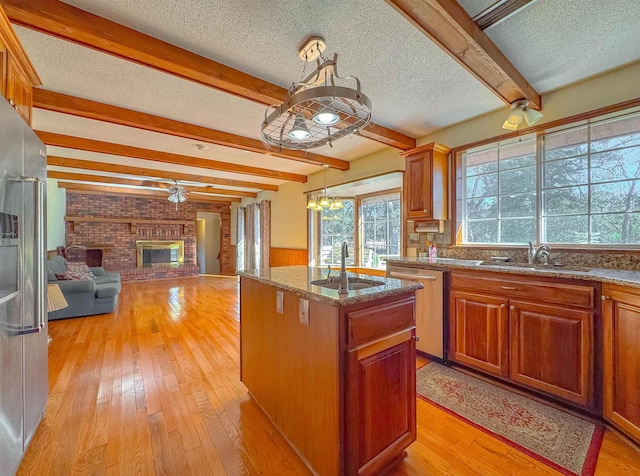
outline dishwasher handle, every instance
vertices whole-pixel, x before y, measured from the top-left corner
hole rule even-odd
[[[389,276],[404,279],[416,280],[435,281],[437,280],[437,277],[433,276],[424,275],[424,276],[412,274],[406,274],[393,271],[391,271]]]

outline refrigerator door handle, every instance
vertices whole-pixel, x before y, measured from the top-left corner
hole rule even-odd
[[[32,327],[24,327],[19,329],[15,329],[10,333],[13,335],[23,335],[41,332],[45,328],[46,309],[44,309],[44,252],[44,222],[43,218],[44,212],[44,197],[43,190],[45,181],[37,177],[16,177],[10,179],[11,181],[34,184],[35,218],[34,228],[36,235],[35,240],[36,246],[34,251],[36,274],[35,272],[36,291],[35,289],[36,308],[39,312],[36,313]]]

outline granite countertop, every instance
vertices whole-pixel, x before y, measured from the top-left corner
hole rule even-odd
[[[348,276],[383,282],[383,285],[359,290],[349,290],[347,294],[338,294],[338,291],[320,286],[308,284],[312,281],[326,278],[328,271],[324,268],[319,268],[303,266],[289,266],[242,271],[238,274],[291,292],[303,298],[315,300],[335,306],[345,306],[378,300],[385,297],[402,294],[423,288],[421,283],[356,273],[348,272]],[[332,270],[332,276],[337,276],[339,271]]]
[[[619,269],[589,268],[577,266],[555,267],[556,266],[529,265],[521,262],[517,267],[512,263],[497,263],[483,264],[487,261],[446,258],[431,259],[427,258],[401,258],[399,259],[387,260],[387,264],[393,266],[403,266],[419,268],[441,268],[493,272],[561,278],[596,281],[640,288],[640,271]]]

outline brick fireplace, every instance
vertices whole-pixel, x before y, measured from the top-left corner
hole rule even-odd
[[[142,198],[126,196],[112,196],[67,190],[66,201],[66,245],[80,245],[103,249],[102,262],[106,270],[120,272],[123,280],[132,280],[166,278],[199,274],[199,268],[196,262],[196,225],[198,212],[213,212],[220,213],[221,219],[220,269],[222,274],[233,274],[230,240],[231,235],[230,204],[224,203],[198,202],[191,200],[180,204],[177,211],[174,204],[166,200],[154,198]],[[183,263],[179,265],[137,267],[138,252],[136,242],[182,242],[183,250]],[[76,248],[72,259],[83,259]]]

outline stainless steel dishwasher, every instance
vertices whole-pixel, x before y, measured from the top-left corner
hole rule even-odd
[[[420,338],[416,343],[417,350],[442,360],[446,360],[444,354],[444,348],[445,337],[444,326],[443,291],[444,287],[443,280],[443,272],[433,270],[387,265],[387,277],[420,282],[425,288],[416,291],[416,335]]]

